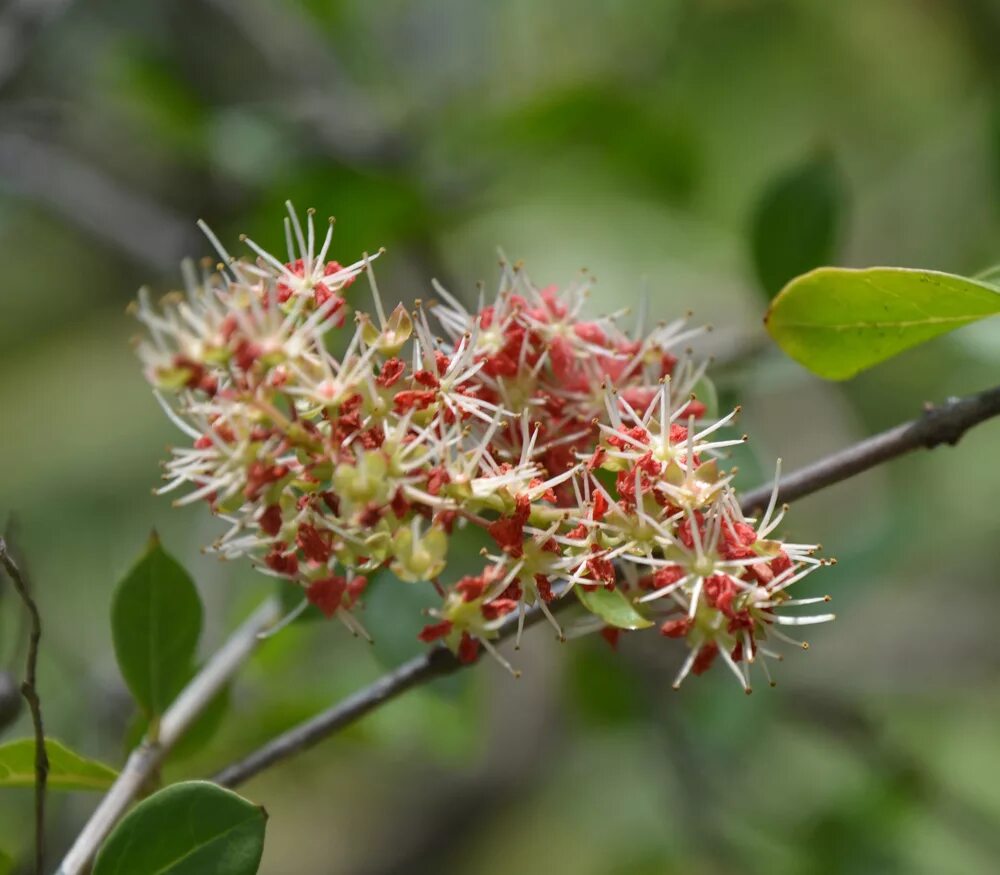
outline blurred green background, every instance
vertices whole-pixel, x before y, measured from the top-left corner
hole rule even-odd
[[[497,244],[543,282],[568,283],[583,266],[598,276],[594,310],[612,311],[648,289],[657,318],[692,310],[716,329],[705,341],[725,403],[742,403],[751,449],[739,459],[743,487],[757,485],[781,455],[788,470],[919,412],[922,402],[989,387],[1000,372],[1000,322],[990,320],[918,349],[841,386],[821,382],[766,345],[761,323],[774,271],[753,266],[754,235],[775,235],[774,258],[805,269],[796,237],[817,209],[829,261],[846,265],[900,264],[972,273],[1000,259],[1000,4],[992,0],[382,0],[188,0],[10,0],[0,16],[0,514],[12,510],[46,624],[41,681],[50,734],[118,765],[131,706],[114,664],[109,627],[110,592],[153,528],[194,573],[209,612],[204,653],[272,587],[243,564],[224,565],[199,553],[220,529],[202,508],[176,510],[149,494],[173,431],[154,404],[127,343],[137,327],[123,312],[139,285],[171,289],[181,256],[209,253],[193,222],[205,217],[227,242],[241,232],[278,245],[283,199],[339,217],[334,255],[344,262],[385,244],[379,283],[391,298],[427,296],[432,275],[470,298],[478,280],[494,281]],[[516,682],[492,664],[406,698],[243,789],[271,813],[263,872],[273,875],[552,872],[601,875],[744,873],[994,873],[1000,853],[1000,651],[997,642],[1000,423],[974,430],[958,448],[913,456],[798,503],[784,531],[792,540],[820,540],[841,564],[811,579],[812,591],[833,593],[839,621],[814,633],[809,654],[789,653],[776,688],[745,697],[722,669],[670,691],[681,649],[655,635],[636,636],[614,655],[599,638],[560,645],[536,628],[517,658],[525,674]],[[372,649],[332,623],[299,625],[268,642],[234,688],[230,712],[208,746],[171,766],[166,777],[200,776],[418,651],[419,617],[403,596],[375,587],[364,616],[378,640]],[[30,843],[30,791],[1,792],[0,847],[23,854]],[[51,798],[50,853],[61,856],[96,799],[73,793]],[[19,607],[6,587],[0,593],[0,659],[17,650]],[[771,208],[791,185],[791,217]],[[4,737],[26,734],[24,717]]]

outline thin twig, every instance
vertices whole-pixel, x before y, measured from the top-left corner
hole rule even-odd
[[[941,444],[953,445],[973,426],[1000,414],[1000,386],[972,396],[949,400],[937,407],[927,406],[922,416],[852,446],[782,478],[779,487],[779,499],[790,500],[803,497],[916,449],[936,447]],[[211,779],[225,786],[235,787],[267,768],[308,748],[410,689],[464,667],[446,648],[439,646],[413,659],[323,712],[277,736],[247,756],[223,768]],[[741,505],[746,513],[765,505],[774,484],[768,484],[741,496]],[[516,617],[511,616],[500,631],[501,639],[508,637],[516,630]],[[540,611],[534,609],[528,612],[525,626],[541,620]]]
[[[351,695],[334,706],[277,737],[243,759],[216,774],[212,780],[224,786],[236,786],[269,766],[309,747],[412,688],[434,679],[451,674],[464,665],[448,649],[438,646],[419,656],[412,658],[365,688]]]
[[[37,664],[41,634],[41,620],[39,611],[18,566],[8,551],[6,541],[0,536],[0,561],[14,585],[28,612],[31,624],[24,679],[21,686],[21,692],[30,710],[35,736],[35,875],[43,875],[45,819],[45,804],[46,788],[49,766],[45,744],[45,734],[40,700],[37,689]]]
[[[1000,386],[972,395],[949,399],[939,406],[926,405],[922,416],[859,442],[782,478],[778,492],[778,500],[789,502],[808,495],[917,449],[932,449],[943,444],[954,446],[970,428],[1000,414]],[[747,512],[761,508],[768,502],[773,486],[773,481],[743,495],[740,501]]]
[[[278,599],[269,599],[260,606],[232,635],[182,691],[162,716],[156,740],[146,739],[132,753],[115,782],[87,823],[63,861],[56,875],[79,875],[87,869],[104,840],[131,803],[142,791],[175,744],[256,649],[262,633],[280,618],[281,611]]]
[[[473,663],[463,663],[447,648],[439,645],[397,667],[368,686],[342,700],[332,707],[288,730],[246,757],[217,773],[210,779],[224,786],[234,787],[270,766],[308,748],[412,688],[453,673]],[[511,614],[499,630],[499,640],[505,640],[516,633],[518,624],[516,614]],[[524,627],[530,627],[544,619],[544,614],[536,608],[526,612]]]

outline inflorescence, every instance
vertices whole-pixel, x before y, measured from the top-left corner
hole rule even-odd
[[[190,445],[173,449],[160,493],[190,488],[175,504],[205,501],[230,527],[212,548],[226,557],[247,556],[263,571],[303,588],[302,609],[310,604],[365,636],[358,614],[369,575],[386,567],[403,584],[433,584],[441,599],[420,639],[445,643],[462,661],[474,661],[483,647],[510,669],[494,645],[510,614],[523,624],[526,609],[535,605],[563,638],[554,603],[572,595],[587,612],[575,630],[600,629],[613,644],[622,631],[658,624],[664,637],[683,639],[689,648],[674,685],[722,660],[749,692],[750,666],[780,656],[767,646],[773,638],[801,645],[778,627],[827,622],[833,614],[789,615],[778,610],[823,602],[829,597],[792,599],[789,588],[824,563],[813,545],[784,543],[772,536],[784,513],[774,498],[759,519],[744,516],[722,462],[726,448],[746,439],[724,437],[739,409],[713,421],[701,397],[705,370],[678,348],[694,334],[681,321],[628,333],[619,327],[623,312],[591,321],[582,316],[589,282],[586,277],[564,291],[536,287],[520,266],[503,262],[498,294],[472,311],[436,283],[437,301],[385,312],[368,255],[347,267],[329,258],[334,223],[318,241],[311,210],[304,227],[289,204],[286,263],[245,238],[255,257],[236,260],[204,226],[223,263],[185,268],[186,294],[172,293],[156,308],[143,291],[136,313],[149,332],[138,346],[148,377],[167,415],[190,439]],[[450,535],[467,525],[481,527],[491,539],[480,573],[445,584]],[[360,274],[368,276],[374,313],[352,312],[348,299]]]

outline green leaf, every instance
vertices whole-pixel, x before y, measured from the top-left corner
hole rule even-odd
[[[14,870],[14,858],[0,849],[0,875],[10,875]]]
[[[154,536],[145,554],[120,583],[114,597],[112,608],[112,629],[116,657],[126,683],[135,698],[149,716],[160,716],[193,673],[195,650],[201,629],[202,607],[196,588],[185,570],[164,551]]]
[[[93,875],[205,875],[250,875],[257,872],[262,854],[266,819],[264,810],[229,790],[205,781],[192,781],[172,785],[150,796],[133,808],[111,833],[96,857]]]
[[[639,612],[620,590],[609,590],[602,587],[589,591],[580,585],[573,587],[581,603],[590,611],[605,621],[609,625],[630,630],[646,628],[654,624]]]
[[[1000,289],[987,283],[935,271],[898,268],[872,268],[864,269],[820,268],[792,281],[773,302],[765,319],[770,334],[789,356],[824,378],[842,380],[914,346],[955,329],[1000,312]]]
[[[55,790],[83,790],[106,791],[118,776],[116,771],[100,762],[82,757],[58,741],[49,738],[44,741],[49,762],[47,786]],[[34,766],[35,746],[33,737],[10,741],[0,746],[0,787],[33,787],[35,782],[35,771]]]
[[[754,210],[751,226],[751,248],[756,275],[768,298],[772,297],[792,278],[804,272],[830,262],[835,256],[839,230],[844,209],[845,186],[830,152],[822,151],[802,164],[774,179],[764,191]]]

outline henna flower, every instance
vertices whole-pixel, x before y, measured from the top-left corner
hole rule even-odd
[[[288,252],[279,258],[244,237],[249,256],[235,259],[206,227],[220,260],[216,271],[184,268],[186,292],[169,295],[157,307],[143,291],[135,312],[147,331],[137,348],[160,405],[188,440],[171,452],[160,492],[176,494],[176,504],[203,502],[228,526],[211,548],[228,558],[247,556],[260,570],[301,589],[304,600],[363,635],[359,611],[368,574],[390,572],[398,585],[432,585],[441,596],[419,638],[471,662],[484,650],[514,671],[495,646],[500,630],[536,607],[563,638],[556,603],[576,597],[610,641],[655,619],[663,636],[687,644],[675,684],[723,662],[748,692],[751,667],[777,656],[771,643],[790,640],[783,627],[824,622],[833,616],[786,613],[827,598],[792,598],[790,588],[824,564],[813,545],[784,543],[773,535],[785,512],[772,501],[760,519],[744,518],[735,497],[725,453],[747,438],[731,432],[740,409],[716,417],[704,396],[705,368],[680,351],[694,333],[679,322],[625,331],[622,312],[597,318],[584,315],[590,282],[586,275],[564,290],[536,286],[520,267],[504,263],[496,295],[472,310],[436,283],[433,303],[385,311],[370,257],[344,262],[333,260],[333,223],[319,238],[311,210],[303,223],[289,204],[285,227]],[[484,550],[482,571],[448,584],[454,533],[480,527],[495,550]],[[625,606],[631,621],[622,623],[610,605]],[[362,274],[368,278],[370,299],[357,289]]]

